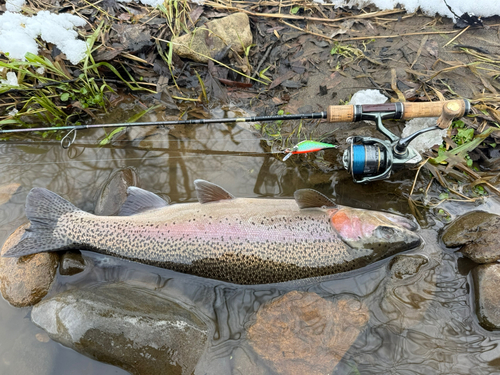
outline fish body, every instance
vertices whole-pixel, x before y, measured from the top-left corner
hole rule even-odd
[[[365,265],[393,254],[420,245],[420,238],[410,230],[415,228],[414,223],[403,217],[384,213],[335,206],[328,198],[312,190],[299,191],[296,201],[289,199],[235,198],[223,189],[205,181],[197,180],[196,185],[200,203],[169,205],[155,194],[136,188],[129,188],[129,197],[122,208],[121,216],[97,216],[80,210],[56,194],[41,188],[34,188],[27,197],[26,212],[33,228],[18,245],[11,249],[7,256],[21,256],[36,252],[72,248],[85,248],[98,252],[196,275],[241,284],[271,283],[348,271]]]

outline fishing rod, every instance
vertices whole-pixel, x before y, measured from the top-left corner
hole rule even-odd
[[[401,102],[381,104],[351,105],[334,105],[328,106],[327,111],[315,113],[244,117],[147,122],[73,125],[57,127],[46,127],[0,130],[0,134],[6,134],[42,131],[69,130],[61,141],[62,148],[68,148],[74,143],[78,130],[98,128],[146,126],[193,125],[224,123],[257,122],[308,119],[326,119],[328,123],[349,122],[356,122],[364,120],[374,121],[378,130],[389,139],[381,140],[376,138],[355,136],[347,139],[351,147],[345,151],[343,157],[344,166],[352,176],[355,182],[366,182],[388,178],[393,171],[407,167],[415,166],[422,160],[420,154],[408,145],[412,140],[423,133],[434,130],[447,128],[455,118],[461,117],[469,113],[471,109],[470,102],[464,99],[446,101],[413,103],[409,102]],[[406,120],[424,117],[439,117],[436,126],[420,130],[405,138],[399,138],[384,127],[382,121],[388,119],[401,119]],[[303,141],[291,148],[283,150],[286,155],[283,161],[292,155],[317,151],[335,146],[330,144],[312,141]]]

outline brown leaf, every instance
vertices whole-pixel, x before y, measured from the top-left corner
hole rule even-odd
[[[425,44],[425,48],[428,53],[438,59],[439,47],[438,43],[434,40],[428,40]]]
[[[120,54],[124,50],[121,48],[116,48],[118,49],[111,48],[107,48],[103,46],[102,46],[98,48],[98,49],[94,54],[93,53],[94,61],[98,62],[103,61],[110,61],[112,60]]]
[[[269,89],[273,89],[275,87],[279,85],[283,82],[287,80],[289,80],[294,77],[296,73],[290,70],[290,71],[287,72],[273,81],[269,87]]]
[[[187,26],[188,29],[190,29],[194,26],[201,15],[203,13],[204,9],[202,6],[199,6],[191,11],[189,16],[189,20]]]
[[[244,88],[249,88],[253,86],[251,83],[247,83],[234,81],[226,79],[221,78],[217,78],[220,82],[228,86]]]

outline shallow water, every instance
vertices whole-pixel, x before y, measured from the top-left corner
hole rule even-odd
[[[249,374],[254,365],[271,372],[252,350],[246,338],[246,329],[254,320],[255,313],[263,303],[292,290],[312,291],[331,301],[343,294],[353,296],[368,305],[370,320],[334,371],[334,374],[500,374],[500,333],[486,331],[480,327],[474,314],[473,297],[467,262],[451,250],[442,248],[437,239],[443,224],[429,212],[421,211],[425,246],[408,253],[424,255],[429,261],[419,272],[419,279],[394,286],[387,282],[389,259],[350,273],[273,285],[239,286],[191,276],[95,254],[84,251],[90,265],[81,275],[57,277],[49,296],[71,288],[78,288],[99,283],[120,282],[135,287],[153,288],[196,312],[208,323],[211,331],[209,348],[197,367],[196,374],[240,374],[234,357],[246,364]],[[200,178],[219,184],[236,196],[291,198],[296,189],[307,187],[316,189],[331,196],[340,204],[410,214],[407,198],[414,174],[410,172],[399,174],[392,181],[356,186],[345,171],[335,167],[327,175],[298,158],[286,164],[275,158],[248,129],[221,124],[177,129],[161,129],[161,136],[137,142],[126,141],[116,147],[101,148],[93,146],[105,131],[79,132],[75,145],[66,151],[52,142],[12,142],[0,144],[0,174],[2,183],[19,183],[24,187],[0,210],[1,242],[23,221],[25,197],[30,188],[39,186],[55,191],[85,210],[92,211],[101,186],[115,169],[127,166],[136,167],[143,189],[168,195],[174,203],[195,201],[193,181]],[[29,319],[30,308],[17,309],[0,300],[0,374],[127,374],[124,370],[97,362],[49,340]],[[447,203],[443,206],[453,217],[474,208],[500,213],[500,202],[489,199],[481,204]]]

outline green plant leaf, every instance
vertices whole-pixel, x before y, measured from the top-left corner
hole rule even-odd
[[[259,72],[259,77],[266,80],[270,82],[272,82],[272,80],[268,77],[265,75],[266,71],[272,66],[268,66],[268,67]]]
[[[120,132],[126,128],[124,127],[120,127],[115,129],[110,133],[103,139],[99,142],[99,145],[102,146],[110,143],[114,135]]]
[[[438,198],[441,200],[444,200],[449,198],[449,194],[444,192],[442,193],[440,193]]]
[[[69,93],[63,93],[60,95],[60,99],[63,101],[67,101],[69,98]]]
[[[438,152],[438,157],[430,159],[433,163],[438,164],[445,163],[448,158],[456,156],[463,158],[466,156],[469,151],[471,151],[484,141],[491,133],[495,131],[500,131],[492,127],[491,127],[486,130],[480,134],[476,136],[473,140],[469,142],[457,147],[450,151],[440,150]]]

